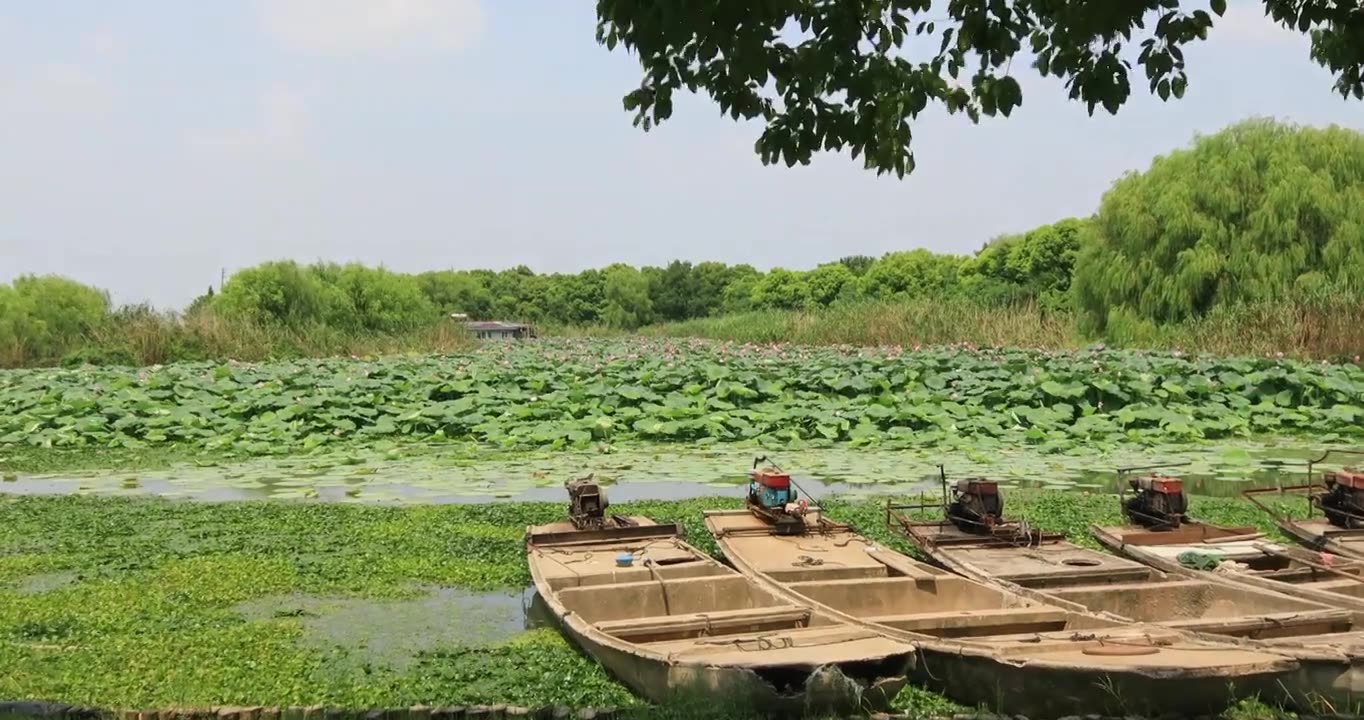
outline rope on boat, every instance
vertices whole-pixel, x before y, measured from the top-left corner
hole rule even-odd
[[[776,638],[776,642],[769,636],[761,636],[757,638],[705,639],[698,638],[694,641],[696,645],[713,646],[733,646],[737,649],[744,652],[760,652],[778,649],[804,648],[838,644],[860,640],[865,638],[842,638],[796,643],[790,636],[781,636]],[[675,651],[667,653],[666,657],[669,662],[675,661],[679,656],[686,655],[685,651]]]
[[[721,646],[732,645],[741,651],[752,652],[764,651],[776,649],[803,648],[839,644],[864,639],[866,638],[838,638],[797,643],[791,636],[773,636],[766,635],[753,638],[743,638],[696,640],[697,645]]]
[[[777,643],[765,635],[760,637],[747,639],[737,638],[726,640],[714,640],[698,641],[697,644],[706,645],[734,645],[737,649],[747,652],[772,650],[778,647]],[[780,649],[790,648],[794,646],[793,640],[787,636],[776,638],[781,642]],[[748,643],[756,644],[756,648],[744,646]]]
[[[582,575],[569,565],[570,563],[581,562],[587,559],[587,557],[565,561],[554,557],[550,554],[546,554],[542,548],[535,548],[535,552],[539,555],[558,564],[573,574],[577,580],[581,583]],[[586,554],[590,558],[590,552]]]
[[[657,563],[651,558],[646,558],[643,564],[649,569],[652,575],[659,585],[663,602],[665,615],[672,615],[670,605],[667,586],[657,569]]]

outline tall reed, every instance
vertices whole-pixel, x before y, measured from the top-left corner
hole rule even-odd
[[[401,333],[353,333],[320,324],[301,327],[270,325],[224,315],[210,310],[200,310],[183,315],[157,312],[145,307],[130,307],[111,314],[101,323],[87,332],[60,339],[51,352],[36,353],[31,346],[17,341],[0,347],[0,368],[90,364],[152,365],[183,361],[224,360],[254,361],[300,357],[363,356],[409,352],[455,352],[469,349],[476,341],[460,326],[447,320]]]
[[[1145,326],[1114,329],[1106,337],[1089,337],[1079,331],[1074,315],[1063,311],[1045,311],[1032,303],[991,308],[968,300],[939,299],[853,304],[820,311],[763,311],[649,326],[638,331],[641,335],[703,338],[738,342],[873,345],[940,345],[966,343],[978,346],[1071,349],[1101,342],[1113,347],[1204,352],[1220,355],[1279,355],[1303,359],[1355,361],[1364,351],[1364,300],[1342,296],[1323,299],[1286,302],[1264,302],[1221,308],[1198,320],[1163,327]],[[592,328],[577,328],[569,332],[580,335],[598,334]],[[601,334],[616,335],[620,331],[606,330]]]

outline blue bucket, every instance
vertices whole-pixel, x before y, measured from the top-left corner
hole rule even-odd
[[[619,567],[630,567],[633,563],[633,553],[623,552],[616,556],[616,565]]]

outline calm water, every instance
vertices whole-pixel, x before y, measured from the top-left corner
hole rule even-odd
[[[303,642],[321,649],[342,648],[350,658],[401,668],[426,652],[457,646],[481,646],[497,644],[530,629],[555,626],[552,615],[532,586],[520,591],[475,592],[437,586],[412,599],[388,600],[354,597],[323,597],[307,595],[286,595],[255,599],[237,606],[237,610],[246,620],[263,621],[286,619],[298,621],[304,629]]]
[[[263,459],[212,467],[185,466],[145,473],[97,472],[74,475],[21,475],[0,481],[0,493],[41,494],[151,495],[220,501],[264,499],[364,503],[479,503],[509,501],[564,501],[563,481],[590,474],[610,490],[610,500],[681,499],[738,493],[753,462],[753,449],[690,450],[680,446],[647,446],[611,453],[564,452],[482,458],[445,458],[434,452],[397,459],[388,456],[320,455],[301,458]],[[792,451],[776,458],[814,500],[831,493],[858,496],[915,493],[940,489],[937,463],[945,464],[949,479],[971,476],[992,477],[1007,487],[1040,487],[1107,493],[1117,488],[1116,468],[1164,462],[1184,463],[1167,471],[1184,478],[1190,493],[1233,497],[1248,487],[1303,482],[1308,457],[1319,456],[1323,448],[1304,444],[1238,443],[1176,448],[1132,448],[1102,453],[1042,454],[1026,450],[980,449],[961,452],[892,451],[846,448]],[[1325,467],[1338,467],[1354,458],[1335,455]]]

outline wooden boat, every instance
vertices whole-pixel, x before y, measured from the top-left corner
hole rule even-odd
[[[599,514],[592,523],[566,521],[528,528],[526,550],[534,585],[568,637],[634,691],[654,702],[702,702],[714,707],[722,697],[724,706],[788,716],[813,713],[884,709],[905,684],[916,654],[913,643],[888,637],[772,591],[712,559],[683,540],[679,526],[655,523],[648,518],[614,516],[604,521]]]
[[[960,481],[954,491],[954,502],[941,505],[945,518],[937,521],[915,521],[897,510],[928,508],[924,505],[887,505],[887,522],[936,562],[959,573],[1061,607],[1194,633],[1198,637],[1225,636],[1244,647],[1257,647],[1291,655],[1300,662],[1300,671],[1283,680],[1278,699],[1309,705],[1315,697],[1340,705],[1352,704],[1364,685],[1364,666],[1356,670],[1364,655],[1364,616],[1336,603],[1317,602],[1270,588],[1238,584],[1171,564],[1156,566],[1078,546],[1059,535],[1031,527],[1024,520],[992,516],[983,528],[969,509],[981,507],[978,501],[961,503],[955,498],[974,493],[987,480]],[[1176,478],[1154,476],[1133,481],[1136,497],[1118,496],[1122,507],[1132,524],[1120,530],[1135,544],[1113,548],[1131,556],[1130,549],[1166,540],[1215,545],[1218,540],[1243,541],[1258,536],[1253,528],[1220,528],[1188,517],[1181,484]]]
[[[950,488],[943,467],[939,466],[943,486],[941,502],[896,503],[887,500],[886,519],[888,527],[906,537],[914,547],[935,563],[958,574],[981,581],[1034,589],[1140,581],[1150,578],[1151,570],[1143,564],[1068,542],[1064,535],[1033,527],[1026,520],[1006,518],[1003,514],[1003,497],[996,482],[981,478],[963,479]],[[936,520],[914,520],[904,511],[928,511],[938,516]]]
[[[1224,528],[1201,524],[1172,531],[1154,532],[1142,527],[1130,526],[1109,527],[1091,526],[1091,535],[1108,549],[1166,573],[1187,574],[1191,571],[1214,582],[1237,585],[1248,585],[1328,605],[1364,612],[1364,561],[1351,559],[1270,542],[1252,528]],[[1180,561],[1187,557],[1191,565]]]
[[[780,535],[748,510],[705,512],[705,524],[727,558],[739,571],[794,604],[807,604],[834,617],[882,632],[889,638],[917,644],[920,652],[913,679],[963,703],[1041,719],[1085,712],[1200,715],[1218,713],[1233,700],[1253,694],[1274,696],[1280,681],[1298,669],[1298,663],[1280,652],[1194,637],[1176,629],[1141,624],[1045,602],[999,587],[949,573],[877,544],[847,526],[827,521],[817,507],[810,507],[805,534]]]
[[[1319,483],[1313,480],[1314,467],[1334,455],[1364,455],[1364,450],[1348,450],[1332,449],[1307,462],[1307,483],[1295,486],[1249,489],[1242,494],[1252,503],[1272,516],[1277,527],[1285,534],[1309,548],[1355,559],[1364,559],[1364,472],[1350,468],[1337,472],[1323,472]],[[1261,501],[1261,497],[1269,494],[1301,496],[1305,501],[1305,518],[1296,518]]]

